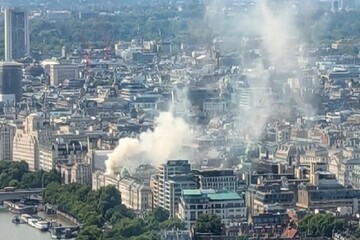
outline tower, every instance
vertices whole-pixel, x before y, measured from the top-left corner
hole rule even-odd
[[[30,55],[29,26],[29,21],[27,12],[17,9],[13,9],[7,8],[5,11],[5,60],[8,61],[17,60]]]
[[[8,102],[8,103],[21,101],[22,93],[22,87],[21,83],[22,79],[22,64],[21,64],[14,62],[0,62],[0,102]]]

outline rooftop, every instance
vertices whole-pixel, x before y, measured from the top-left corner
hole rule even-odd
[[[194,189],[192,190],[183,190],[182,193],[183,196],[197,196],[206,195],[209,199],[213,201],[226,200],[241,200],[242,198],[239,194],[233,191],[225,190],[204,189]]]

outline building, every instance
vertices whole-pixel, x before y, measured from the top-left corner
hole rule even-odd
[[[57,165],[56,169],[60,172],[62,179],[62,183],[65,184],[77,183],[85,185],[91,185],[91,180],[92,182],[91,175],[91,168],[90,164],[81,162],[78,163],[66,164]]]
[[[79,77],[79,67],[75,64],[58,64],[54,63],[56,64],[52,64],[49,66],[50,84],[52,86],[58,86],[56,85],[61,84],[67,79],[78,79]]]
[[[39,149],[39,168],[45,171],[49,171],[55,168],[57,164],[71,165],[75,163],[84,163],[87,155],[87,146],[84,146],[81,142],[77,141],[71,141],[66,144],[63,140],[59,141],[59,140],[53,143],[45,142],[47,143],[40,144]]]
[[[110,175],[106,175],[103,171],[98,171],[94,172],[92,176],[92,187],[94,191],[100,188],[108,185],[112,185],[116,187],[119,191],[122,199],[122,203],[128,208],[132,209],[136,211],[143,211],[149,208],[151,201],[151,193],[148,184],[145,184],[139,180],[130,176],[128,172],[124,168],[122,173],[116,176]]]
[[[208,99],[204,100],[202,109],[206,112],[211,115],[214,115],[223,113],[227,111],[227,106],[226,101],[225,99],[217,98],[210,98],[212,99]]]
[[[250,185],[246,193],[246,201],[247,211],[251,217],[252,216],[267,213],[272,206],[276,204],[276,206],[286,209],[295,207],[296,203],[296,198],[295,189],[290,189],[287,183],[286,184],[270,183],[261,183],[258,185]]]
[[[238,222],[242,219],[246,217],[245,205],[243,197],[237,193],[233,191],[225,190],[217,190],[209,189],[205,190],[199,189],[195,189],[193,190],[183,190],[180,200],[179,205],[178,217],[183,221],[188,229],[195,224],[200,215],[205,214],[215,214],[219,216],[224,224],[228,225],[232,222]]]
[[[197,185],[195,176],[191,174],[191,166],[188,162],[188,160],[168,160],[167,163],[159,165],[158,173],[152,177],[150,181],[150,185],[152,196],[152,203],[153,207],[161,207],[169,211],[171,217],[175,216],[178,202],[180,198],[181,194],[181,190],[186,189],[196,189]]]
[[[140,181],[136,179],[129,176],[124,176],[119,182],[118,187],[121,194],[122,204],[124,204],[127,208],[132,209],[136,211],[143,211],[149,209],[151,201],[150,202],[151,194],[149,185],[146,185]]]
[[[300,156],[299,160],[301,165],[309,165],[312,163],[316,163],[320,162],[327,163],[328,161],[328,152],[326,148],[318,146],[318,147],[312,149],[306,150],[304,154],[300,155]]]
[[[15,135],[16,129],[16,125],[5,120],[1,120],[3,121],[0,121],[0,161],[12,161],[13,159],[13,140]]]
[[[26,117],[22,127],[18,127],[16,130],[13,142],[13,161],[24,161],[28,163],[30,171],[34,171],[39,170],[39,145],[46,142],[50,142],[52,138],[52,132],[49,126],[48,119],[43,115],[39,113],[32,113]]]
[[[330,209],[335,209],[339,207],[350,207],[353,214],[357,213],[359,209],[360,194],[360,190],[351,188],[347,188],[343,186],[337,182],[335,174],[328,172],[324,171],[327,165],[323,164],[317,164],[313,163],[310,167],[310,184],[303,184],[298,186],[297,199],[296,207],[312,210],[317,209],[321,209],[325,210]]]
[[[0,102],[5,102],[9,103],[20,102],[22,97],[22,76],[23,78],[22,69],[22,64],[21,64],[14,62],[0,62],[0,79],[1,83],[0,88]]]
[[[5,11],[5,19],[4,17],[5,25],[5,61],[9,61],[16,60],[29,56],[30,52],[30,42],[29,25],[29,21],[27,12],[17,9],[11,9],[7,8]]]
[[[218,190],[224,189],[231,190],[237,192],[238,192],[239,188],[239,180],[237,176],[235,175],[234,170],[228,169],[212,169],[210,170],[193,170],[194,174],[198,177],[199,181],[199,188],[202,189],[220,189]]]

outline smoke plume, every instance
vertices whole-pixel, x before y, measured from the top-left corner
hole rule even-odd
[[[131,171],[135,170],[140,164],[151,164],[155,166],[164,162],[169,159],[183,158],[182,149],[183,144],[190,140],[190,127],[183,119],[174,117],[170,112],[162,112],[155,121],[155,127],[153,131],[149,130],[140,134],[138,138],[123,138],[119,140],[119,144],[109,156],[105,163],[106,167],[106,174],[110,175],[120,171],[120,169],[124,167]]]

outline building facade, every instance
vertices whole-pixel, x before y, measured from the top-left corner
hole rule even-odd
[[[0,122],[0,161],[12,161],[13,159],[13,141],[15,134],[16,130],[16,126],[12,123],[9,122],[5,120],[1,121]]]
[[[244,199],[237,193],[233,191],[225,190],[218,190],[218,191],[210,189],[205,190],[198,189],[194,190],[183,190],[180,200],[179,205],[178,217],[184,222],[186,227],[189,229],[195,224],[197,219],[203,214],[215,214],[219,216],[224,224],[228,225],[232,222],[240,221],[246,217],[246,212],[245,208]]]
[[[188,160],[168,160],[167,163],[163,164],[159,166],[158,173],[152,177],[150,181],[150,185],[152,196],[152,207],[161,207],[169,211],[172,218],[175,215],[177,207],[178,201],[181,195],[181,189],[197,189],[197,184],[193,175],[191,175],[191,166],[188,162]]]
[[[50,84],[52,86],[58,86],[56,85],[61,84],[67,79],[78,79],[79,77],[79,68],[77,65],[73,64],[52,64],[49,66]]]
[[[19,9],[13,9],[7,8],[5,11],[5,15],[4,19],[5,23],[5,61],[9,61],[16,60],[29,56],[30,52],[30,41],[29,24],[29,20],[27,12]]]
[[[22,79],[23,75],[22,70],[22,64],[21,64],[14,62],[1,62],[0,65],[0,102],[4,102],[9,104],[13,104],[16,102],[20,102],[22,97]]]
[[[49,126],[48,120],[41,114],[37,113],[33,113],[26,117],[22,127],[18,127],[16,130],[13,142],[13,161],[24,161],[28,163],[30,171],[34,171],[39,170],[39,145],[43,143],[50,142],[52,138],[52,132]]]

